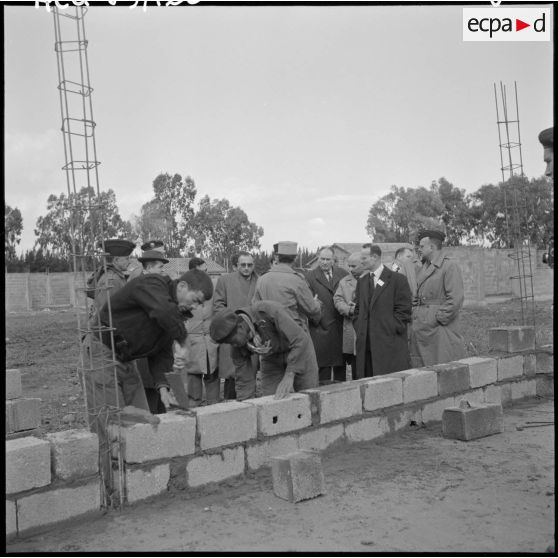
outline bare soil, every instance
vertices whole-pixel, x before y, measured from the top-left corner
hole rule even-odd
[[[117,511],[110,511],[103,516],[58,528],[8,545],[7,553],[122,552],[266,552],[455,553],[543,553],[554,540],[555,511],[554,476],[554,425],[528,428],[530,421],[554,421],[553,401],[538,398],[505,410],[505,432],[467,443],[442,438],[440,423],[405,430],[376,441],[332,448],[321,455],[328,494],[293,505],[274,496],[269,470],[202,490],[175,492]]]

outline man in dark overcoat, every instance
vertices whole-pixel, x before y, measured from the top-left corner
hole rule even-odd
[[[343,355],[343,317],[335,308],[333,297],[337,289],[340,280],[349,273],[345,270],[334,265],[333,252],[332,248],[323,248],[319,254],[318,266],[307,274],[306,279],[311,291],[322,302],[322,315],[320,321],[316,324],[310,324],[310,333],[315,349],[319,370],[319,381],[322,385],[331,382],[333,368],[333,381],[346,381],[346,368]]]
[[[356,332],[356,378],[376,376],[410,368],[410,360],[407,339],[407,326],[411,319],[412,305],[411,292],[407,280],[404,276],[385,267],[381,262],[381,248],[376,245],[370,245],[371,270],[362,274],[357,283],[355,297],[354,323]]]

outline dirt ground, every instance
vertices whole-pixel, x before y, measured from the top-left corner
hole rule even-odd
[[[554,478],[554,425],[526,428],[528,421],[554,421],[554,401],[540,398],[505,409],[505,433],[469,442],[442,439],[440,422],[424,428],[413,427],[376,441],[332,448],[321,455],[328,493],[315,499],[292,504],[274,496],[269,470],[264,470],[247,478],[226,483],[201,491],[168,494],[124,509],[12,543],[7,548],[7,553],[120,552],[266,552],[441,552],[543,553],[554,538],[555,509]]]

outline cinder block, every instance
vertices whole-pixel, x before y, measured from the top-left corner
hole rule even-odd
[[[109,435],[113,441],[117,441],[119,428],[122,442],[122,453],[125,463],[141,463],[166,458],[189,455],[195,453],[195,439],[196,421],[194,417],[171,412],[158,415],[160,422],[157,426],[145,423],[139,423],[119,426],[115,423],[109,425]]]
[[[218,482],[235,476],[243,475],[245,466],[244,449],[241,445],[236,447],[225,449],[221,453],[217,454],[205,455],[193,458],[187,465],[188,485],[194,487],[206,484],[212,482]]]
[[[500,386],[488,385],[484,390],[484,399],[487,404],[502,404],[502,389]]]
[[[430,403],[425,404],[422,408],[422,422],[426,423],[436,421],[441,421],[443,412],[447,408],[456,406],[455,397],[450,397],[443,399],[434,401]]]
[[[536,362],[537,362],[536,354],[530,353],[532,354],[524,354],[524,363],[523,374],[528,377],[535,377],[537,370]]]
[[[438,394],[443,397],[453,394],[463,392],[468,390],[470,386],[470,376],[469,367],[467,364],[459,362],[451,362],[428,367],[437,372],[438,378]]]
[[[6,372],[6,400],[9,400],[21,397],[22,393],[21,372],[16,369],[7,369]]]
[[[26,437],[6,441],[6,493],[11,494],[47,485],[51,482],[50,445],[48,441],[32,437]]]
[[[343,419],[362,414],[362,404],[359,385],[350,383],[334,384],[328,385],[313,389],[306,390],[302,393],[310,394],[312,404],[318,408],[319,423],[323,424],[337,420]]]
[[[342,424],[338,424],[328,427],[322,427],[309,431],[300,434],[298,441],[298,447],[301,449],[324,450],[336,443],[344,440],[344,428]]]
[[[200,441],[200,448],[204,450],[241,442],[256,438],[257,434],[257,409],[254,405],[244,402],[231,401],[193,409],[197,419],[197,429]]]
[[[437,397],[438,393],[438,385],[437,374],[434,370],[416,369],[407,370],[390,374],[391,377],[400,377],[403,381],[403,403],[406,404],[415,401],[426,399],[433,397]]]
[[[506,406],[511,405],[512,401],[512,392],[511,385],[510,383],[506,383],[501,385],[501,402],[502,406]]]
[[[469,368],[470,384],[471,389],[494,383],[498,380],[497,371],[497,360],[493,358],[479,357],[468,357],[455,362],[466,364]]]
[[[6,433],[10,433],[33,429],[39,427],[41,422],[40,409],[40,399],[36,398],[19,398],[6,401]]]
[[[442,431],[444,436],[448,438],[467,441],[476,439],[501,432],[503,431],[503,414],[501,405],[494,404],[475,407],[462,408],[456,407],[447,409],[443,412],[442,421]]]
[[[257,422],[258,434],[266,436],[271,436],[292,431],[311,426],[312,422],[310,399],[309,395],[305,393],[298,393],[287,396],[289,397],[277,400],[272,396],[268,396],[255,399],[245,400],[244,402],[255,406],[257,410]]]
[[[294,503],[316,497],[325,493],[325,481],[319,452],[307,450],[300,450],[289,454],[273,458],[272,467],[273,490],[276,496]]]
[[[401,378],[384,377],[380,376],[369,380],[370,381],[361,385],[361,389],[363,397],[363,407],[365,411],[372,411],[393,406],[398,405],[403,403],[403,382]]]
[[[98,467],[99,445],[97,435],[86,430],[68,430],[49,434],[48,433],[47,438],[51,445],[52,471],[56,477],[64,480],[82,477],[98,473]]]
[[[489,328],[489,350],[494,351],[501,351],[510,353],[514,353],[529,350],[535,349],[535,332],[533,326],[504,326],[502,327]]]
[[[388,433],[390,429],[387,420],[385,416],[380,416],[376,417],[372,417],[345,424],[345,435],[348,441],[355,442],[368,441],[382,436]]]
[[[170,475],[170,468],[169,463],[164,463],[155,466],[149,469],[133,469],[127,468],[126,473],[126,490],[127,500],[129,503],[155,496],[167,491]]]
[[[511,395],[512,401],[529,397],[533,397],[537,395],[537,387],[535,379],[531,379],[512,383],[511,386]]]
[[[298,450],[298,439],[294,436],[283,436],[265,441],[252,444],[246,446],[246,462],[249,469],[255,470],[265,466],[270,466],[272,457],[292,452]]]
[[[538,396],[550,398],[554,398],[554,381],[553,374],[547,373],[537,374],[535,378],[536,382],[536,388]]]
[[[16,501],[6,500],[6,537],[9,538],[15,536],[17,533],[17,522]]]
[[[553,347],[553,345],[547,345],[539,348],[536,352],[536,373],[554,372]]]
[[[418,405],[410,408],[400,409],[391,409],[386,412],[386,417],[390,432],[396,432],[411,425],[413,423],[420,424],[422,421],[421,405]]]
[[[523,355],[515,355],[517,356],[506,357],[502,357],[497,360],[498,381],[503,381],[512,378],[521,377],[523,374],[524,360]]]
[[[465,401],[469,403],[473,406],[481,406],[485,404],[485,393],[483,389],[479,388],[480,389],[473,390],[463,394],[456,395],[455,398],[456,407],[460,405],[461,401]]]
[[[33,494],[17,500],[18,524],[18,530],[19,534],[27,530],[44,526],[70,519],[86,514],[100,511],[100,480],[83,485],[69,488],[60,488]]]

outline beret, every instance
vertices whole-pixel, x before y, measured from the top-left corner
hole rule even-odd
[[[274,252],[279,255],[297,255],[297,243],[290,241],[281,241],[273,245]]]
[[[238,323],[238,315],[233,310],[225,308],[220,311],[214,316],[210,325],[210,337],[217,343],[223,342],[225,339],[235,331]]]
[[[150,240],[145,243],[141,246],[141,250],[143,251],[152,250],[157,250],[163,252],[164,252],[164,244],[162,241],[158,240]]]
[[[135,248],[135,244],[129,241],[121,239],[110,239],[104,241],[104,247],[107,253],[112,256],[121,257],[125,257],[130,255]],[[98,246],[101,250],[103,247],[102,241],[99,241]]]
[[[541,144],[546,148],[553,148],[553,127],[544,130],[540,132],[538,138]]]
[[[445,234],[441,231],[435,230],[430,230],[422,229],[424,230],[419,231],[417,235],[417,242],[426,237],[430,238],[434,238],[438,239],[442,242],[444,242],[445,238]]]
[[[153,261],[161,261],[166,264],[169,263],[169,260],[165,258],[163,253],[158,250],[148,250],[143,252],[141,257],[138,257],[138,261],[142,262]]]

